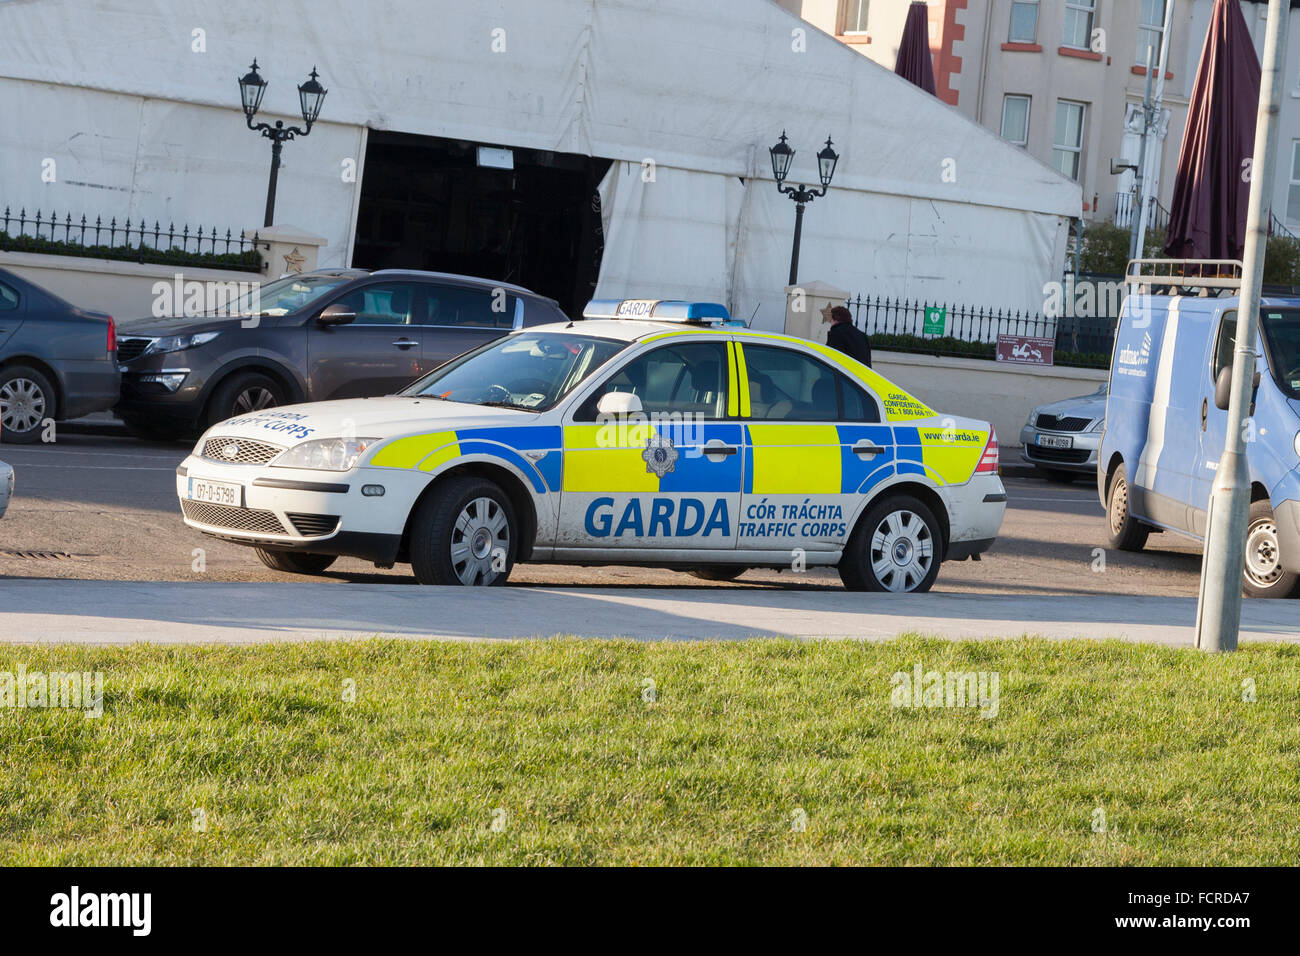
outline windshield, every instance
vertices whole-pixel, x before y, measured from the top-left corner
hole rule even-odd
[[[274,316],[281,316],[305,306],[330,291],[354,280],[356,276],[314,275],[296,275],[282,278],[255,288],[234,301],[228,311],[233,314],[260,314]]]
[[[455,402],[543,411],[551,408],[593,372],[626,346],[626,342],[564,332],[520,332],[498,339],[447,363],[405,389],[401,394],[436,397]]]
[[[1264,308],[1261,314],[1261,322],[1270,370],[1280,389],[1291,398],[1300,399],[1300,310]]]

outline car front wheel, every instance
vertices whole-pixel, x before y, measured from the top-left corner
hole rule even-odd
[[[848,544],[839,566],[842,581],[848,590],[887,591],[905,593],[928,592],[937,577],[943,554],[942,528],[926,503],[908,495],[894,495],[874,505],[859,524]]]
[[[44,421],[53,417],[55,410],[55,391],[48,378],[37,370],[23,365],[0,369],[0,441],[22,444],[34,443],[40,439]]]
[[[410,554],[413,571],[419,583],[429,585],[497,586],[505,584],[517,554],[518,527],[511,501],[498,485],[485,479],[464,477],[450,479],[438,486],[417,508],[411,527]]]
[[[1243,573],[1243,590],[1246,595],[1257,598],[1280,598],[1295,597],[1300,589],[1300,575],[1284,570],[1281,566],[1280,543],[1275,519],[1268,500],[1260,500],[1252,503],[1250,507]]]
[[[265,374],[254,372],[238,372],[219,385],[213,394],[209,408],[208,421],[210,425],[232,418],[286,404],[286,393],[280,383]]]

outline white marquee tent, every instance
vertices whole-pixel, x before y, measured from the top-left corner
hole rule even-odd
[[[325,0],[134,0],[92,5],[76,0],[0,1],[0,205],[240,227],[260,224],[269,148],[245,129],[235,82],[256,55],[270,84],[262,110],[293,118],[297,85],[314,64],[330,94],[311,140],[286,146],[278,199],[279,218],[329,238],[321,264],[348,264],[363,170],[350,180],[349,163],[360,164],[371,128],[613,159],[601,189],[606,236],[599,295],[715,298],[766,327],[780,325],[794,219],[794,205],[774,187],[766,149],[784,128],[798,151],[791,176],[816,181],[815,154],[830,133],[842,157],[829,195],[807,207],[799,277],[824,280],[856,292],[1038,310],[1044,284],[1060,275],[1067,220],[1081,209],[1081,187],[767,0],[405,0],[377,4]],[[53,158],[56,176],[41,176]]]

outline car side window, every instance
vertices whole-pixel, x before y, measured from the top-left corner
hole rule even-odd
[[[612,392],[626,392],[638,395],[645,415],[672,414],[696,415],[707,421],[725,417],[726,409],[728,355],[724,342],[692,342],[659,347],[633,360],[614,373],[584,404],[576,416],[580,420],[594,420],[600,396]]]
[[[841,420],[848,422],[857,422],[878,423],[880,419],[879,407],[873,398],[843,375],[836,375],[839,388],[841,411]]]
[[[357,314],[352,325],[370,325],[401,326],[411,324],[412,311],[416,302],[418,289],[414,283],[377,283],[353,290],[336,301]]]
[[[429,286],[426,311],[420,325],[507,329],[513,328],[516,308],[517,296],[501,290],[481,289],[452,286]]]
[[[1212,368],[1211,385],[1216,382],[1222,368],[1231,366],[1233,360],[1237,319],[1237,311],[1229,311],[1223,315],[1216,338],[1216,342]]]
[[[0,281],[0,312],[17,310],[19,302],[19,294],[15,289]]]
[[[751,411],[749,416],[754,419],[800,421],[836,421],[839,417],[837,373],[827,366],[791,349],[744,344],[744,357],[748,372]]]

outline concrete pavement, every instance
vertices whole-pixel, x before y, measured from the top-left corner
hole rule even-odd
[[[327,582],[270,583],[78,581],[11,578],[0,581],[0,643],[46,642],[104,643],[251,643],[384,636],[445,639],[510,639],[564,635],[631,638],[639,640],[742,639],[759,636],[818,637],[882,640],[913,631],[952,639],[1033,636],[1053,638],[1114,638],[1187,647],[1194,643],[1195,598],[1120,596],[1079,597],[934,593],[923,595],[867,594],[789,589],[509,587],[489,590]],[[1241,640],[1300,641],[1295,602],[1246,601]]]

